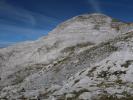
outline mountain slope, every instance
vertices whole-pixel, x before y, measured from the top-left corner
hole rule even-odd
[[[45,94],[45,96],[42,95],[42,96],[47,98],[47,94],[49,98],[50,93],[52,93],[52,97],[50,98],[55,98],[58,100],[63,100],[67,99],[74,100],[132,100],[133,98],[133,79],[132,81],[133,73],[133,40],[133,32],[132,32],[120,36],[108,42],[103,44],[104,47],[106,44],[115,46],[116,49],[117,47],[117,51],[112,52],[110,55],[103,60],[90,66],[88,64],[88,68],[83,69],[78,72],[73,76],[69,78],[66,82],[64,82],[63,86],[54,90],[54,92],[53,93],[53,88],[51,88],[43,94]],[[81,67],[83,68],[82,64]],[[48,95],[47,93],[48,91]]]
[[[52,100],[52,99],[63,100],[67,99],[74,100],[90,100],[101,99],[103,95],[107,95],[104,97],[109,97],[118,100],[123,98],[127,98],[130,100],[132,97],[133,90],[132,89],[133,84],[132,78],[133,74],[132,66],[133,56],[132,58],[133,48],[133,31],[132,33],[133,28],[132,24],[127,24],[116,20],[109,17],[105,15],[95,13],[97,14],[88,14],[77,16],[63,23],[58,26],[54,30],[50,32],[48,36],[40,38],[39,40],[28,42],[22,43],[6,48],[0,50],[0,98],[10,100],[17,99],[24,100],[33,99],[37,100],[37,98],[43,100],[47,99]]]

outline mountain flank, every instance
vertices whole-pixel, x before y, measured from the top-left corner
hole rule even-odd
[[[60,24],[47,35],[35,41],[25,42],[21,43],[5,48],[0,49],[0,100],[133,100],[133,23],[128,23],[122,22],[103,14],[97,13],[91,14],[85,14],[74,17]]]

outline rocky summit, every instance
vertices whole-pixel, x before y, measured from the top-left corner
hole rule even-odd
[[[47,35],[35,41],[23,42],[6,48],[0,49],[0,100],[133,100],[133,23],[128,23],[122,22],[118,20],[105,15],[103,14],[96,13],[92,14],[86,14],[77,16],[64,22],[59,25]]]

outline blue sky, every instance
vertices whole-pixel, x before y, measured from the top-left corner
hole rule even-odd
[[[40,37],[45,35],[57,25],[62,22],[74,16],[86,13],[100,12],[127,22],[133,22],[133,0],[0,0],[0,46],[4,46],[16,43],[22,41],[30,40],[34,40]]]

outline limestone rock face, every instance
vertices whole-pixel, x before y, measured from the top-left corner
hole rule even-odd
[[[31,99],[38,100],[103,100],[125,100],[123,99],[132,100],[133,98],[133,60],[133,25],[131,24],[124,23],[102,14],[94,13],[96,14],[86,14],[75,17],[64,22],[59,25],[52,31],[48,35],[41,38],[35,41],[25,42],[14,45],[6,48],[0,49],[0,99],[5,100],[27,100]]]

